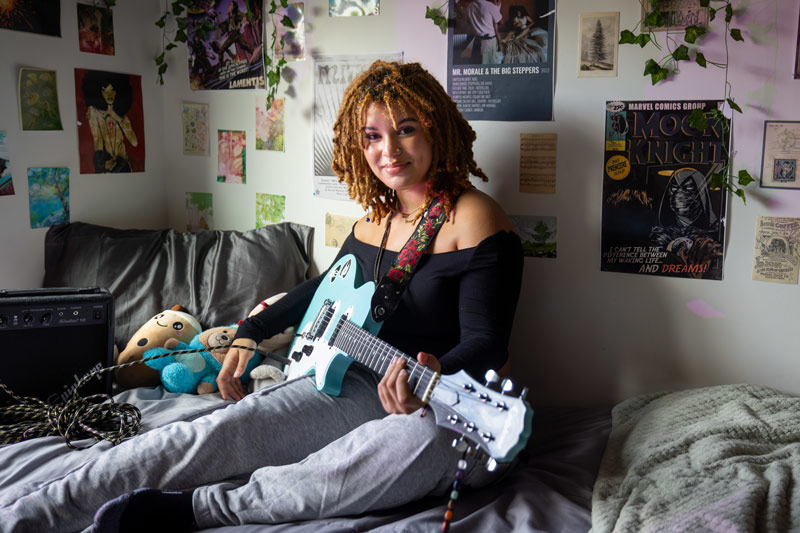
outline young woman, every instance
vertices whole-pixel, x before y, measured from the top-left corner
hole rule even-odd
[[[39,488],[0,510],[9,531],[76,530],[91,523],[93,514],[107,499],[95,518],[96,531],[139,531],[151,523],[173,531],[248,523],[276,523],[356,514],[393,507],[432,494],[444,494],[453,482],[461,454],[450,446],[455,434],[438,427],[408,386],[408,372],[401,361],[394,362],[381,378],[362,366],[352,365],[345,376],[339,397],[318,392],[311,377],[301,377],[245,396],[239,377],[252,351],[231,347],[218,378],[220,393],[238,402],[192,422],[174,423],[169,434],[156,429],[123,443],[60,480]],[[499,368],[507,358],[507,345],[520,286],[522,263],[521,245],[506,215],[494,201],[468,184],[469,174],[487,179],[472,158],[474,133],[439,83],[419,65],[377,62],[353,81],[346,92],[334,130],[334,169],[368,213],[354,226],[339,255],[354,254],[365,279],[382,279],[427,209],[441,205],[448,217],[420,261],[394,312],[386,320],[378,336],[425,365],[448,374],[463,369],[481,377],[487,368]],[[253,347],[263,338],[300,321],[324,275],[301,284],[275,304],[241,324],[234,346]],[[493,479],[470,458],[462,482],[477,487]]]

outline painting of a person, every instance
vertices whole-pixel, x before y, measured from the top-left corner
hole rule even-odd
[[[117,173],[133,171],[126,148],[126,143],[135,148],[139,141],[127,115],[132,103],[132,88],[127,75],[98,71],[87,71],[82,84],[83,97],[87,107],[86,116],[92,135],[94,150],[93,160],[95,173]]]

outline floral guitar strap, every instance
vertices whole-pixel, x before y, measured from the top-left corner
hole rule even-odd
[[[373,295],[371,303],[371,316],[374,321],[379,322],[384,320],[394,312],[406,287],[418,264],[421,256],[435,237],[446,218],[446,213],[440,198],[437,198],[423,215],[412,235],[398,254],[394,263],[388,272],[379,282]]]

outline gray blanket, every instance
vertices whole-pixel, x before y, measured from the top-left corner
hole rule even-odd
[[[731,385],[641,396],[622,402],[612,410],[612,429],[594,489],[592,503],[592,533],[625,532],[747,531],[786,532],[800,527],[800,398],[791,397],[770,389],[749,385]]]

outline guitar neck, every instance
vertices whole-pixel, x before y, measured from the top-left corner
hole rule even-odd
[[[330,341],[332,345],[341,350],[360,363],[375,371],[379,376],[384,376],[395,357],[405,359],[409,385],[412,391],[418,398],[423,399],[437,373],[421,364],[416,360],[350,321],[346,317],[342,317],[336,327]]]

